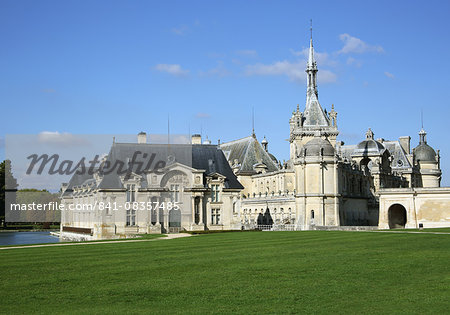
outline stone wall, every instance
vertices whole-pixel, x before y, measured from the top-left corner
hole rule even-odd
[[[380,190],[380,209],[379,228],[385,229],[397,227],[414,228],[418,228],[421,223],[424,228],[441,227],[450,227],[450,187],[440,187],[438,188],[413,188],[391,189],[384,189]],[[404,219],[404,224],[401,224],[402,219]]]

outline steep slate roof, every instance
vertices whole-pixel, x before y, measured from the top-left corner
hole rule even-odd
[[[237,173],[247,173],[252,174],[256,173],[254,165],[261,163],[267,166],[267,172],[277,171],[278,167],[272,159],[268,152],[266,152],[254,136],[249,136],[244,138],[221,144],[220,146],[230,164],[234,164],[236,159],[240,165],[240,167]]]
[[[387,149],[390,154],[394,158],[391,164],[392,170],[399,170],[406,169],[411,167],[411,165],[407,158],[406,154],[402,148],[399,141],[395,140],[396,141],[383,141],[383,146]],[[353,152],[357,147],[357,145],[345,145],[341,147],[341,154],[339,155],[343,158],[347,158],[351,162]]]
[[[168,159],[195,169],[204,170],[206,175],[214,173],[218,173],[226,177],[224,184],[225,188],[236,189],[243,189],[243,187],[237,179],[223,153],[217,145],[201,145],[173,144],[169,146],[166,144],[148,144],[126,143],[114,143],[111,148],[106,160],[112,165],[122,162],[126,164],[131,160],[135,152],[140,152],[136,159],[136,162],[142,161],[144,163],[139,173],[138,165],[133,165],[132,171],[138,175],[143,175],[143,170],[147,164],[152,154],[156,155],[150,168],[151,171],[159,160],[168,163]],[[120,176],[124,176],[124,174],[117,174],[117,168],[112,172],[104,175],[97,188],[102,189],[124,189]],[[86,172],[82,175],[76,174],[73,175],[63,196],[67,196],[71,194],[73,187],[81,185],[85,183],[93,181],[93,176]],[[146,177],[144,175],[141,184],[143,188],[147,187]],[[147,154],[145,160],[142,154]],[[206,186],[206,177],[204,181]]]
[[[406,155],[406,153],[401,146],[399,141],[384,141],[383,144],[389,152],[393,158],[393,160],[390,166],[394,169],[392,170],[411,168],[412,166],[409,161]]]
[[[305,110],[303,114],[305,118],[303,126],[307,127],[314,126],[331,126],[328,118],[325,114],[319,102],[317,97],[314,93],[310,93],[309,98],[308,96]]]
[[[62,195],[63,196],[68,196],[71,194],[71,190],[76,186],[80,186],[88,182],[93,179],[93,175],[88,174],[88,169],[87,167],[85,172],[81,174],[74,173],[69,182],[67,188]]]

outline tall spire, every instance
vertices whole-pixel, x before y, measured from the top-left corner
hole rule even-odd
[[[314,57],[314,51],[312,35],[312,21],[311,19],[310,33],[311,31],[310,40],[310,44],[308,60],[306,69],[307,77],[307,93],[305,113],[304,112],[305,121],[304,126],[330,126],[329,120],[323,110],[318,100],[317,77],[317,64]]]
[[[316,63],[314,57],[313,39],[312,36],[312,18],[310,21],[310,45],[308,63],[308,68],[314,69],[312,68],[317,68]]]
[[[312,21],[311,19],[310,33],[311,31],[310,40],[310,44],[309,53],[306,71],[307,75],[307,99],[309,99],[313,93],[314,93],[316,97],[318,97],[317,82],[317,64],[314,57],[314,51],[312,35]]]

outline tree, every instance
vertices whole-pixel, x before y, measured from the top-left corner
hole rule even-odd
[[[55,204],[59,202],[59,193],[51,193],[45,189],[41,190],[33,189],[22,189],[17,191],[17,203],[21,205],[29,205],[33,204],[38,205],[48,205],[51,203]],[[20,221],[25,222],[60,222],[60,211],[56,210],[46,209],[48,210],[36,211],[29,210],[27,211],[20,211]]]
[[[6,203],[14,203],[16,195],[14,191],[18,188],[17,180],[13,177],[11,169],[11,160],[4,160],[0,165],[0,187],[1,185],[0,192],[0,216],[2,221],[5,215]]]

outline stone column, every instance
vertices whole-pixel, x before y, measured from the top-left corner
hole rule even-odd
[[[211,208],[210,201],[209,203],[207,198],[206,212],[205,225],[207,226],[211,224],[210,221],[211,223]]]
[[[334,171],[334,197],[335,217],[335,224],[336,226],[340,226],[340,213],[338,195],[339,194],[338,187],[338,164],[336,159],[335,158]]]
[[[201,195],[199,202],[199,225],[203,225],[204,224],[203,213],[203,198]]]
[[[156,203],[157,204],[152,204],[152,206],[157,206],[156,210],[155,208],[156,216],[156,221],[155,225],[158,226],[160,226],[160,218],[159,211],[160,213],[159,204],[159,198],[157,198]]]
[[[191,208],[192,216],[192,224],[195,224],[195,196],[192,196],[191,198],[191,202],[192,210]]]
[[[163,210],[164,224],[164,228],[166,233],[170,232],[169,231],[169,211],[165,209]]]

